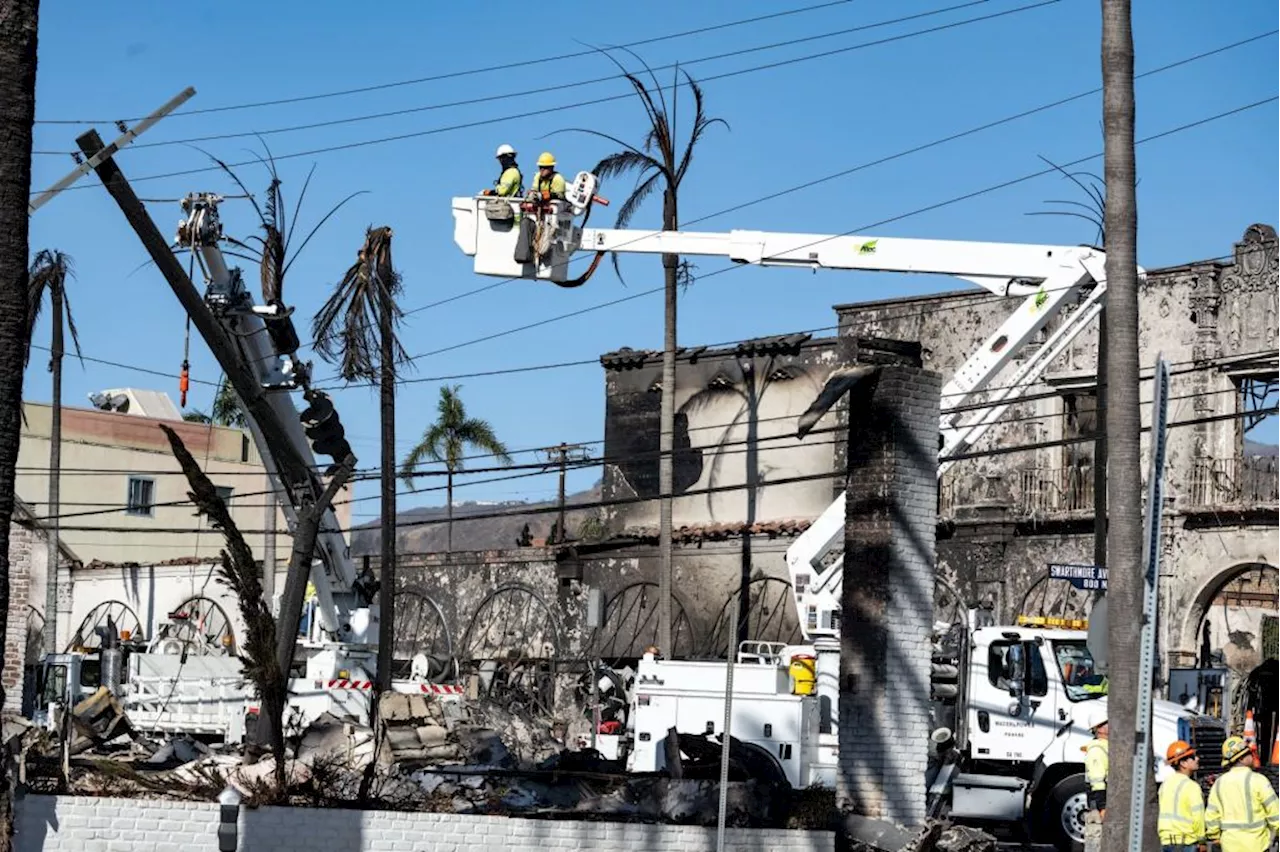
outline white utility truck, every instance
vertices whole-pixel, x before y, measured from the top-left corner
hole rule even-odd
[[[452,200],[456,244],[471,257],[477,274],[543,280],[575,287],[590,274],[571,277],[570,262],[578,252],[701,255],[761,266],[946,275],[972,282],[999,296],[1022,297],[1008,319],[968,358],[942,388],[940,475],[950,466],[947,457],[967,450],[1026,392],[1102,310],[1106,290],[1104,253],[1092,247],[907,239],[869,235],[823,235],[738,231],[705,233],[584,228],[584,221],[596,199],[597,177],[579,172],[562,202],[458,196]],[[935,752],[928,779],[931,809],[947,808],[954,817],[1024,824],[1065,849],[1082,847],[1085,803],[1083,755],[1086,709],[1107,700],[1095,677],[1084,631],[981,625],[972,614],[959,623],[937,625],[931,685]],[[791,786],[832,785],[836,776],[839,645],[846,501],[841,495],[788,550],[786,560],[806,647],[741,648],[735,667],[732,736],[765,754]],[[626,735],[598,737],[604,751],[630,747],[629,763],[637,772],[665,766],[664,740],[670,727],[687,734],[716,734],[723,728],[726,664],[675,660],[641,659],[634,682]],[[1167,744],[1178,737],[1199,744],[1223,739],[1221,723],[1158,701],[1152,746],[1158,764]],[[845,394],[851,376],[835,375],[799,423],[801,437]],[[788,669],[797,656],[815,660],[817,686],[813,694],[798,694]],[[520,227],[535,234],[533,254],[519,234]],[[1023,348],[1043,332],[1044,337],[1031,353]],[[1071,307],[1051,331],[1050,322]]]

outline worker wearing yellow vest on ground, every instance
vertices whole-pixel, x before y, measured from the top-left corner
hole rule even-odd
[[[556,159],[550,152],[544,152],[537,159],[538,173],[534,180],[533,189],[544,201],[551,200],[564,200],[566,193],[566,183],[562,175],[556,171]]]
[[[1158,833],[1163,852],[1194,852],[1205,845],[1206,839],[1203,796],[1199,785],[1192,776],[1199,766],[1199,759],[1195,750],[1187,742],[1179,740],[1170,745],[1167,751],[1167,762],[1176,771],[1160,786],[1159,802]]]
[[[1105,819],[1107,778],[1109,771],[1109,749],[1108,734],[1109,730],[1106,709],[1102,707],[1096,707],[1091,710],[1088,720],[1089,728],[1094,737],[1085,748],[1085,774],[1089,789],[1088,798],[1090,809],[1098,811],[1100,816]]]
[[[497,149],[496,156],[500,165],[500,177],[495,184],[496,189],[485,190],[483,195],[495,195],[501,197],[517,197],[523,195],[524,190],[522,175],[516,163],[517,153],[511,145],[503,144]]]
[[[1224,767],[1230,767],[1215,782],[1209,794],[1205,816],[1207,837],[1220,843],[1222,852],[1263,852],[1269,848],[1280,829],[1280,805],[1275,792],[1266,777],[1253,771],[1256,761],[1248,743],[1242,738],[1232,736],[1222,746]]]

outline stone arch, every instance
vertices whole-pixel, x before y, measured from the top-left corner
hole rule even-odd
[[[1272,580],[1269,588],[1273,588],[1280,574],[1276,566],[1264,561],[1237,562],[1215,574],[1202,584],[1186,609],[1178,632],[1179,642],[1178,650],[1198,657],[1201,649],[1202,627],[1215,601],[1236,582],[1255,572],[1261,579],[1270,576]]]

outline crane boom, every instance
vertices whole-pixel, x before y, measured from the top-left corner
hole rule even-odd
[[[1022,297],[1014,311],[951,376],[942,389],[940,476],[953,464],[948,458],[973,446],[1038,379],[1102,310],[1106,294],[1105,255],[1094,247],[897,238],[871,235],[778,233],[738,230],[723,232],[646,231],[584,228],[577,220],[588,216],[596,185],[595,175],[578,174],[564,201],[550,203],[486,197],[454,197],[455,243],[474,260],[476,274],[568,282],[570,258],[578,251],[715,256],[759,266],[946,275],[971,282],[999,296]],[[846,499],[841,494],[788,549],[786,559],[797,602],[799,624],[806,639],[839,636]],[[520,227],[532,232],[538,252],[532,263],[516,261]],[[1006,370],[1067,306],[1075,306],[1039,346],[1006,374]],[[828,409],[839,396],[827,393],[818,397]],[[1004,376],[1003,385],[990,387],[995,377]]]

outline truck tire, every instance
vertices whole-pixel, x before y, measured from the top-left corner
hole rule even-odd
[[[1087,809],[1088,786],[1083,774],[1075,774],[1064,779],[1054,786],[1045,799],[1040,824],[1041,840],[1051,843],[1062,852],[1084,852],[1084,815]]]

